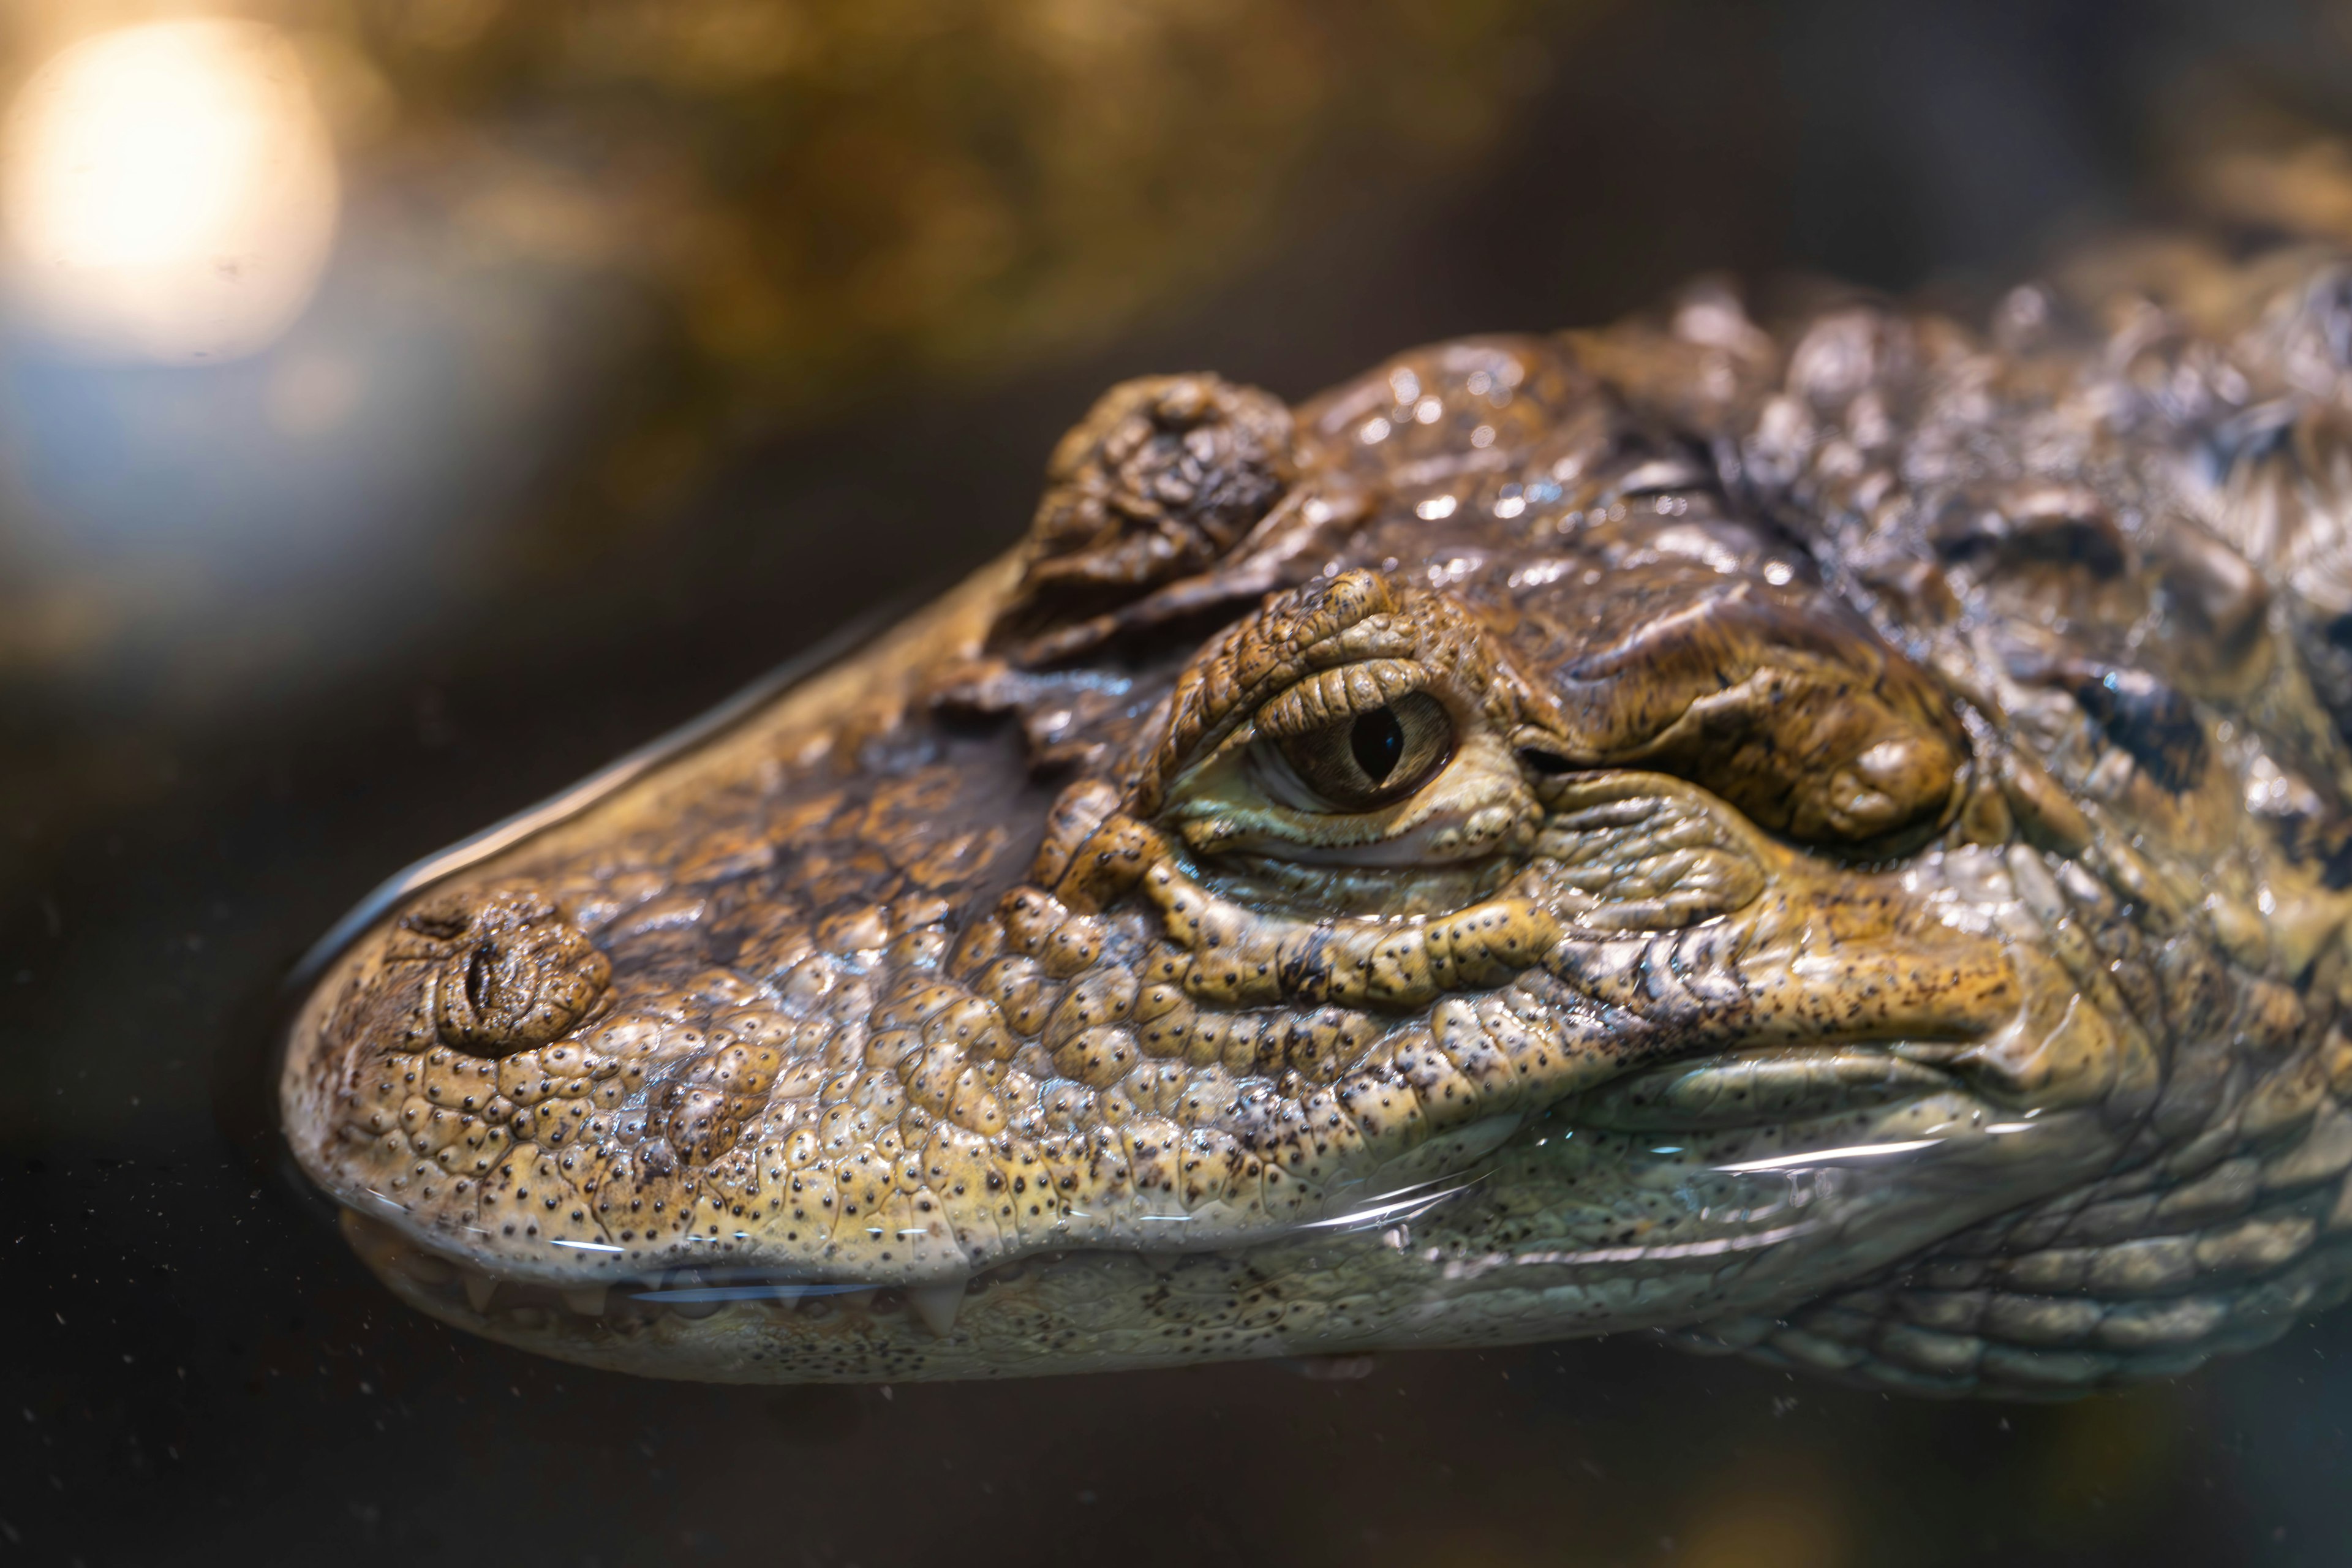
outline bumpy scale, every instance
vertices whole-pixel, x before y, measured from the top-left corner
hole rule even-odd
[[[2273,1335],[2352,1283],[2352,1041],[2346,1037],[2352,694],[2352,268],[2302,255],[2138,275],[2118,261],[2094,296],[2021,288],[1983,326],[1874,303],[1838,303],[1767,329],[1717,289],[1607,331],[1456,342],[1411,353],[1300,407],[1201,374],[1116,388],[1060,447],[1028,542],[874,645],[587,808],[394,909],[329,969],[292,1027],[282,1085],[287,1136],[373,1268],[421,1310],[509,1342],[640,1373],[734,1380],[959,1377],[1636,1330],[1903,1389],[2046,1394],[2170,1373]]]

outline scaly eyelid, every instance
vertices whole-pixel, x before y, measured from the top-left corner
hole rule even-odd
[[[1458,703],[1446,701],[1434,671],[1415,660],[1373,658],[1307,675],[1263,702],[1253,716],[1252,726],[1257,735],[1269,741],[1298,736],[1333,723],[1375,710],[1414,692],[1426,692],[1445,706],[1459,732],[1463,722]]]

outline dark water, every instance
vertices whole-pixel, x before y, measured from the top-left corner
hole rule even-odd
[[[1495,2],[1414,23],[1394,5],[1237,7],[1098,69],[1198,75],[1066,177],[1070,207],[1005,205],[970,276],[905,281],[878,303],[860,278],[960,240],[893,226],[897,184],[1078,137],[984,50],[867,51],[764,95],[717,77],[599,75],[541,44],[553,14],[481,4],[337,12],[391,120],[352,138],[344,238],[318,303],[280,348],[216,370],[90,369],[13,342],[0,556],[0,1563],[478,1562],[1659,1563],[2332,1563],[2352,1561],[2352,1313],[2188,1382],[2056,1408],[1905,1403],[1622,1342],[1390,1358],[1352,1384],[1262,1364],[989,1386],[761,1390],[649,1384],[554,1364],[448,1332],[388,1299],[278,1172],[257,1057],[284,967],[377,879],[672,725],[908,583],[971,567],[1018,533],[1052,438],[1112,378],[1202,364],[1297,397],[1404,342],[1470,330],[1571,324],[1635,307],[1695,270],[1824,270],[1893,288],[2001,275],[2084,226],[2164,207],[2169,171],[2205,137],[2330,118],[2352,78],[2347,16],[2314,4],[1511,5]],[[644,146],[693,169],[660,235],[749,235],[642,268],[560,251],[452,260],[449,192],[520,148],[598,191]],[[332,351],[379,375],[346,441],[299,447],[253,421],[296,355]],[[848,10],[809,6],[807,27],[856,29]]]

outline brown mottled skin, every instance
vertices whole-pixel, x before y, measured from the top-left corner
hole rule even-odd
[[[2042,1395],[2167,1374],[2273,1337],[2352,1282],[2351,914],[2352,272],[2335,256],[2117,251],[1970,321],[1847,298],[1761,326],[1717,290],[1607,331],[1471,340],[1412,351],[1297,408],[1202,374],[1118,386],[1061,444],[1028,542],[874,645],[598,804],[398,907],[330,968],[295,1025],[282,1081],[287,1136],[385,1283],[436,1317],[556,1356],[654,1375],[749,1381],[984,1376],[1663,1330],[1680,1341],[1901,1389]]]

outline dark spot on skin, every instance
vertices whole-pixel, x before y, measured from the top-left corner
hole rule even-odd
[[[2100,725],[2111,741],[2135,759],[2150,778],[2166,789],[2178,792],[2192,785],[2205,768],[2208,749],[2204,729],[2188,698],[2144,671],[2109,668],[2095,671],[2074,683],[2074,693],[2085,713]]]

